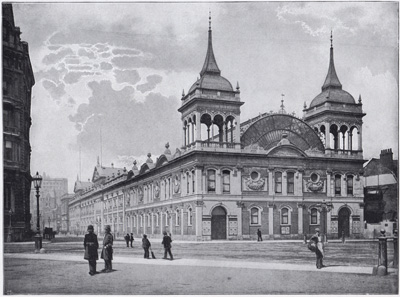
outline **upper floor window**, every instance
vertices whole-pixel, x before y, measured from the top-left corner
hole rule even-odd
[[[186,174],[187,184],[186,182],[187,186],[187,194],[189,194],[190,190],[190,175],[188,171]]]
[[[192,193],[195,193],[195,171],[192,171],[191,178],[192,176]]]
[[[210,170],[207,171],[207,175],[208,181],[207,186],[208,192],[213,193],[215,193],[216,185],[216,177],[215,170],[210,169]]]
[[[287,193],[290,194],[294,194],[294,173],[292,172],[288,172],[287,175]]]
[[[348,175],[347,178],[347,195],[353,195],[353,177],[352,175]]]
[[[280,172],[276,172],[275,175],[275,193],[282,193],[282,173]]]
[[[223,193],[230,193],[230,171],[228,170],[224,170],[223,173]]]
[[[281,224],[289,224],[289,209],[287,208],[282,208],[281,211]]]
[[[340,195],[341,193],[341,175],[335,175],[335,195]]]

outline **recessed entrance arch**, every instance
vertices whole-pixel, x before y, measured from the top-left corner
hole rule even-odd
[[[211,225],[211,239],[227,239],[227,234],[226,227],[227,229],[226,218],[226,212],[224,208],[220,206],[217,207],[212,210]]]
[[[340,239],[342,237],[342,233],[344,230],[345,237],[349,237],[350,235],[350,211],[346,206],[339,211],[338,220],[338,235]]]

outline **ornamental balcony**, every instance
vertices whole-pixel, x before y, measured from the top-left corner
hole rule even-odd
[[[196,141],[189,144],[181,148],[183,153],[187,153],[191,151],[206,151],[225,152],[237,152],[241,150],[241,143],[227,142],[206,141],[208,140],[204,141]]]

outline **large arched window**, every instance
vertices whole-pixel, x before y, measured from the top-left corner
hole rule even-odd
[[[260,212],[259,208],[255,207],[252,207],[250,210],[250,224],[253,225],[260,225]]]
[[[353,195],[353,177],[352,175],[348,175],[347,178],[347,195]]]
[[[216,185],[216,177],[215,170],[211,169],[210,168],[207,172],[207,189],[209,193],[215,193]]]
[[[223,193],[230,193],[230,171],[228,170],[223,170]]]
[[[187,184],[186,182],[187,188],[187,194],[191,193],[190,192],[190,175],[188,171],[186,174]]]
[[[318,223],[318,212],[316,208],[312,208],[310,212],[310,224],[313,225],[319,224]]]
[[[341,196],[341,175],[337,174],[336,176],[335,174],[335,195],[339,196],[340,194]]]
[[[275,172],[275,193],[282,193],[282,173],[280,172]]]
[[[288,172],[287,175],[287,193],[290,194],[294,194],[294,172]]]
[[[282,225],[286,225],[290,224],[289,217],[289,209],[287,208],[282,208],[281,211],[281,223]]]

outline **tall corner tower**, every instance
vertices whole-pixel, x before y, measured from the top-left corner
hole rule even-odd
[[[332,32],[331,34],[330,60],[328,72],[324,83],[322,87],[322,92],[313,99],[309,107],[305,105],[303,111],[303,118],[321,137],[325,146],[325,152],[328,154],[345,154],[362,157],[362,118],[366,115],[362,110],[361,94],[357,104],[352,95],[342,89],[342,86],[337,76],[334,64]]]
[[[240,91],[238,83],[235,91],[230,83],[225,77],[221,76],[221,72],[217,64],[212,45],[211,14],[209,18],[208,43],[206,57],[199,77],[186,94],[182,92],[182,105],[178,110],[182,115],[182,148],[185,149],[192,146],[210,146],[234,148],[240,148],[240,106],[244,103],[240,101]]]

